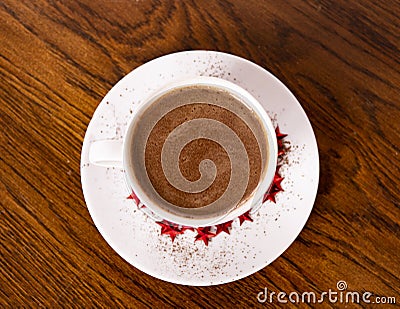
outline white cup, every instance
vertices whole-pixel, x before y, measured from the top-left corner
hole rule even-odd
[[[258,101],[250,94],[245,90],[237,85],[225,80],[213,77],[197,77],[193,78],[171,83],[160,89],[138,107],[129,122],[123,140],[106,140],[96,141],[91,144],[89,152],[89,161],[93,164],[108,167],[123,167],[126,180],[128,186],[145,206],[144,211],[156,220],[165,220],[169,222],[185,226],[196,227],[210,226],[226,222],[232,220],[240,215],[261,204],[264,195],[268,190],[272,183],[276,168],[278,147],[274,128],[266,112]],[[140,180],[136,179],[133,174],[128,163],[129,147],[128,142],[133,133],[133,129],[138,121],[142,112],[160,97],[176,88],[183,87],[198,86],[196,85],[207,86],[227,91],[238,98],[250,109],[256,114],[265,132],[267,145],[266,146],[267,155],[263,172],[257,187],[246,201],[238,205],[234,205],[224,213],[216,216],[198,216],[188,210],[188,214],[180,215],[167,210],[151,200],[143,190],[140,184]]]

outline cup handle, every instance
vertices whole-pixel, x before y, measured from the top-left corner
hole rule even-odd
[[[123,153],[122,149],[123,141],[121,140],[101,140],[99,141],[95,141],[90,145],[89,154],[89,162],[95,165],[106,167],[114,167],[123,168]]]

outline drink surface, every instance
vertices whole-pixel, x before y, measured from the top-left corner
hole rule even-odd
[[[130,146],[129,168],[149,200],[168,211],[180,215],[205,217],[223,213],[246,201],[257,187],[266,169],[267,144],[265,131],[257,115],[237,97],[227,91],[204,85],[197,85],[174,89],[158,98],[143,111],[138,117],[128,141]]]

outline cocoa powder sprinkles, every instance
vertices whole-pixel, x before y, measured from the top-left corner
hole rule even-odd
[[[204,85],[182,87],[170,91],[158,98],[143,111],[133,131],[132,138],[131,165],[137,179],[140,179],[140,185],[147,196],[168,211],[179,214],[183,208],[201,210],[205,216],[223,212],[244,202],[253,194],[266,168],[267,148],[266,134],[257,115],[239,99],[227,91]]]
[[[145,152],[146,166],[149,177],[156,191],[165,199],[171,203],[180,207],[195,208],[205,206],[213,202],[221,196],[227,188],[231,175],[231,164],[227,152],[216,142],[203,138],[192,141],[183,148],[179,158],[179,167],[184,177],[191,181],[199,180],[201,176],[199,169],[200,162],[206,159],[213,161],[217,169],[216,177],[212,185],[202,192],[196,193],[188,193],[177,189],[170,184],[164,175],[161,164],[161,153],[164,141],[174,128],[185,122],[193,119],[204,118],[214,119],[225,124],[233,130],[239,137],[246,148],[249,160],[250,170],[250,176],[248,180],[244,179],[248,184],[245,192],[240,201],[246,200],[256,187],[259,181],[261,172],[261,155],[257,140],[251,130],[242,119],[232,112],[222,107],[210,104],[202,103],[194,103],[189,105],[185,105],[175,109],[163,117],[156,125],[150,134]]]

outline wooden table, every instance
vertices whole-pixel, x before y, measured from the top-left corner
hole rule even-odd
[[[186,306],[195,307],[258,306],[257,295],[266,288],[277,293],[335,291],[338,280],[345,280],[350,291],[370,292],[375,296],[394,297],[400,304],[400,208],[399,204],[400,98],[400,2],[391,0],[377,1],[312,0],[272,1],[244,0],[216,1],[163,1],[125,0],[57,1],[3,0],[0,4],[1,105],[0,132],[0,190],[1,222],[0,307],[33,306],[120,307]],[[113,251],[97,231],[84,202],[80,180],[80,152],[85,131],[94,111],[102,98],[115,83],[130,71],[151,59],[172,52],[193,49],[219,50],[244,57],[266,68],[287,85],[302,104],[313,126],[319,147],[321,170],[319,190],[313,211],[303,231],[290,248],[272,264],[253,275],[233,283],[210,287],[192,287],[176,285],[150,277],[128,264]],[[325,306],[335,305],[325,300]]]

